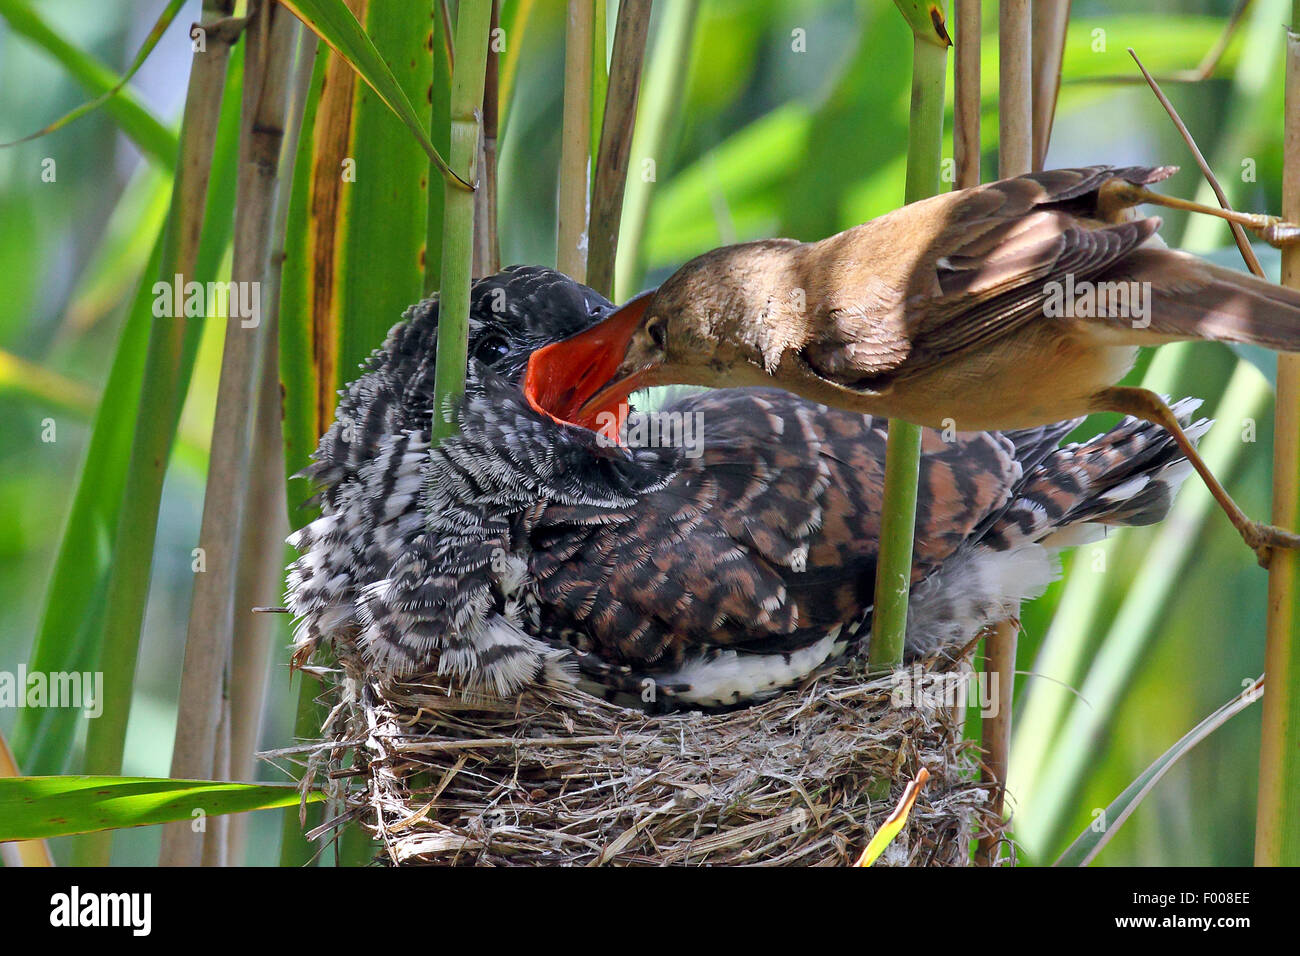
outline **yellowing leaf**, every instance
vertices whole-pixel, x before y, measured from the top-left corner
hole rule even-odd
[[[870,867],[902,830],[921,791],[929,780],[929,771],[922,767],[915,778],[907,786],[898,804],[882,824],[854,865],[858,867]]]

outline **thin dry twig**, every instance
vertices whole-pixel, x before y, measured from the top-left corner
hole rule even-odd
[[[1134,60],[1146,81],[1174,124],[1189,149],[1223,209],[1233,210],[1226,195],[1198,146],[1174,107],[1152,75],[1147,70],[1140,60],[1134,49],[1130,47],[1128,52]],[[1258,277],[1265,278],[1264,271],[1247,238],[1244,229],[1239,223],[1229,222],[1234,239],[1246,265]]]
[[[1232,39],[1244,18],[1250,4],[1251,0],[1239,0],[1239,3],[1215,43],[1205,55],[1196,68],[1180,71],[1159,77],[1161,83],[1198,83],[1210,78],[1216,70]],[[1128,74],[1086,78],[1075,81],[1089,83],[1136,84],[1138,79]]]

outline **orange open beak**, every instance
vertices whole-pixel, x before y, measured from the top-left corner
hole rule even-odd
[[[649,384],[653,369],[626,368],[626,352],[653,293],[646,293],[628,302],[601,322],[576,335],[538,350],[530,358],[524,378],[525,398],[535,410],[558,421],[602,432],[609,439],[617,442],[620,423],[626,417],[627,400],[632,391]]]

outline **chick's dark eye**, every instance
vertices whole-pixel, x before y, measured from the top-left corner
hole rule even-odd
[[[509,352],[509,344],[505,337],[495,334],[487,334],[475,346],[472,353],[474,358],[487,365],[492,365],[504,358]]]
[[[666,334],[665,324],[660,317],[656,316],[651,318],[646,327],[646,331],[654,345],[661,350],[665,348]]]

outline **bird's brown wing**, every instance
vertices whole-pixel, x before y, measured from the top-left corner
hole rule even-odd
[[[1136,250],[1159,226],[1158,218],[1123,221],[1103,202],[1103,186],[1116,179],[1137,185],[1165,178],[1173,169],[1092,167],[1048,171],[998,182],[906,207],[877,221],[882,234],[871,245],[882,243],[899,228],[906,229],[924,245],[920,251],[871,264],[869,282],[878,285],[884,276],[898,294],[892,297],[874,292],[859,309],[851,292],[838,294],[825,334],[805,348],[804,357],[820,375],[845,386],[861,387],[924,371],[960,352],[1011,333],[1028,322],[1043,319],[1051,282],[1071,274],[1076,282],[1095,279]],[[826,250],[843,261],[849,250],[831,245]]]
[[[633,509],[614,515],[608,509],[552,505],[532,531],[532,568],[542,603],[571,619],[622,660],[637,663],[672,659],[710,645],[776,653],[793,650],[823,636],[828,628],[860,620],[872,604],[886,433],[881,420],[818,406],[776,389],[743,389],[701,394],[677,403],[670,410],[703,416],[703,452],[662,489],[646,494]],[[994,434],[959,435],[951,442],[927,431],[923,451],[914,580],[926,578],[991,512],[1004,505],[1020,471],[1013,442]]]

